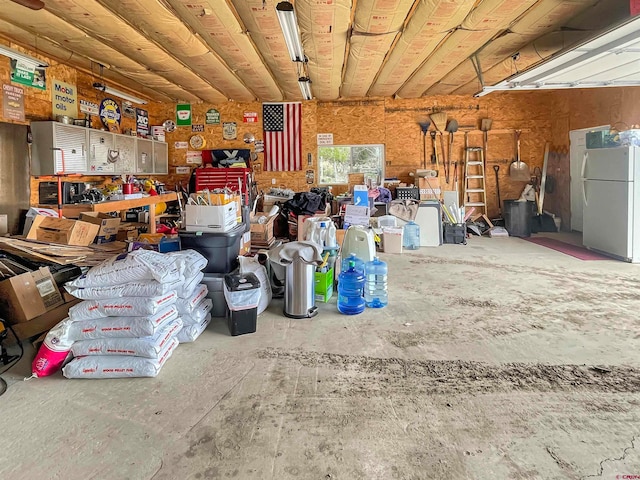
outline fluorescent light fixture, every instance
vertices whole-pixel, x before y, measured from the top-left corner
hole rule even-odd
[[[311,82],[309,78],[307,77],[301,77],[298,79],[298,83],[304,100],[312,100],[312,94],[310,86]]]
[[[146,104],[149,103],[145,100],[134,96],[114,88],[109,87],[102,83],[97,82],[93,84],[94,88],[106,94],[110,94],[137,104]]]
[[[281,1],[276,6],[276,11],[284,37],[285,41],[292,62],[305,62],[306,59],[301,41],[296,16],[293,5],[288,1]]]
[[[523,72],[514,75],[493,86],[486,86],[474,96],[479,97],[495,91],[544,90],[556,89],[640,86],[640,17],[635,17],[628,21],[571,49],[558,53],[547,60]]]
[[[0,45],[0,54],[11,58],[16,60],[22,62],[32,65],[36,67],[48,67],[49,64],[41,60],[32,57],[22,53],[18,51],[3,45]]]

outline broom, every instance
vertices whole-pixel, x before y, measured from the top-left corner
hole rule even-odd
[[[438,113],[431,114],[430,118],[435,128],[440,135],[440,140],[442,153],[443,163],[445,166],[445,172],[446,170],[446,161],[444,145],[443,138],[443,132],[445,131],[447,123],[447,112],[436,112]],[[446,176],[448,177],[448,173]]]

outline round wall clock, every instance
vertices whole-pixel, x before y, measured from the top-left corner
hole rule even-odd
[[[203,136],[198,134],[197,134],[190,137],[189,142],[190,147],[197,150],[200,150],[204,148],[206,144],[206,142]]]

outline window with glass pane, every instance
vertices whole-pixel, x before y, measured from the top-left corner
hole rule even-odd
[[[349,173],[363,173],[366,175],[379,176],[383,179],[384,153],[384,145],[349,145],[347,146],[327,146],[318,148],[319,180],[319,184],[347,184]]]

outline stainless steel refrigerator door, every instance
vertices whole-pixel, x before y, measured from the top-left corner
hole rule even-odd
[[[583,181],[584,193],[584,212],[583,243],[586,247],[610,254],[625,260],[630,261],[632,257],[633,215],[633,182],[589,180]]]
[[[634,163],[635,147],[621,147],[617,148],[593,149],[587,150],[583,159],[582,176],[583,180],[633,181],[634,177]]]

